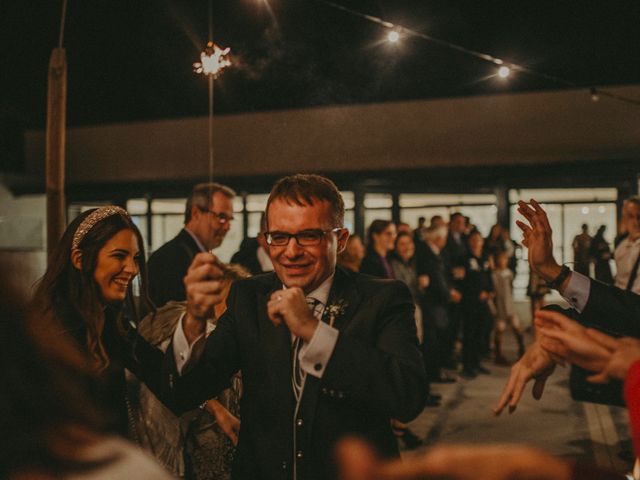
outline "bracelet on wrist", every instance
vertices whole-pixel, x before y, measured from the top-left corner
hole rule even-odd
[[[545,284],[550,288],[557,290],[560,288],[563,283],[571,273],[571,269],[567,266],[563,265],[559,274],[553,279]]]

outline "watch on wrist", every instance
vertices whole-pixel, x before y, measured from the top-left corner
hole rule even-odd
[[[571,270],[567,265],[563,265],[559,274],[554,279],[547,283],[547,287],[557,290],[560,288],[562,284],[567,278],[571,274]]]

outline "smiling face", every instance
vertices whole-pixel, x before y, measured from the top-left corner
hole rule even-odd
[[[394,250],[395,246],[395,242],[397,235],[395,224],[391,223],[383,230],[379,233],[372,234],[372,237],[375,243],[376,250],[381,250],[385,252],[390,252]]]
[[[93,276],[95,281],[99,288],[102,299],[106,303],[124,302],[127,292],[127,287],[139,271],[138,263],[139,249],[137,238],[133,231],[128,229],[123,229],[110,238],[99,251]]]
[[[396,245],[396,251],[400,258],[406,262],[410,260],[414,256],[415,250],[415,245],[411,236],[409,235],[403,235],[398,238]]]
[[[192,206],[192,216],[186,227],[197,237],[207,250],[215,249],[221,245],[226,235],[231,227],[231,223],[233,219],[233,200],[220,191],[215,191],[212,197],[212,206],[208,209],[201,209],[196,206]]]
[[[281,246],[268,245],[268,252],[271,259],[276,273],[281,281],[288,287],[298,287],[309,293],[321,285],[335,271],[337,252],[344,250],[348,237],[348,232],[345,228],[337,232],[329,232],[324,235],[318,245],[300,246],[294,238],[290,238],[287,245]],[[289,204],[286,200],[279,198],[270,203],[267,214],[269,231],[293,234],[306,230],[312,230],[317,229],[327,231],[337,227],[332,221],[331,206],[329,202],[316,200],[312,205],[305,205]]]

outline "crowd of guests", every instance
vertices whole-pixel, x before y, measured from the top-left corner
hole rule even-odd
[[[219,184],[196,185],[186,205],[184,230],[146,262],[142,235],[126,211],[114,205],[86,211],[71,222],[54,249],[46,272],[31,299],[16,291],[3,268],[0,315],[2,370],[0,477],[13,479],[190,478],[283,479],[448,478],[539,478],[559,480],[620,477],[591,467],[577,466],[529,448],[443,446],[403,464],[387,460],[399,456],[395,435],[414,445],[407,424],[427,406],[439,404],[428,384],[456,381],[450,374],[461,360],[460,375],[470,379],[488,371],[481,362],[492,350],[495,363],[505,363],[501,336],[508,326],[514,331],[521,354],[495,410],[515,409],[527,381],[535,379],[534,395],[539,396],[556,362],[572,362],[594,372],[593,381],[623,380],[635,445],[640,446],[640,418],[637,414],[640,342],[631,338],[617,339],[583,325],[640,339],[638,295],[590,280],[557,264],[552,256],[551,231],[544,212],[537,203],[519,205],[529,224],[520,223],[532,270],[551,288],[558,289],[582,315],[575,321],[557,312],[536,313],[541,335],[525,353],[512,295],[515,244],[504,229],[496,225],[486,240],[462,214],[453,214],[448,222],[438,216],[412,232],[409,226],[376,219],[368,229],[366,245],[344,228],[344,202],[332,181],[318,175],[295,175],[278,180],[271,193],[258,237],[235,258],[251,259],[255,277],[247,269],[224,264],[208,251],[222,243],[233,219],[233,191]],[[634,248],[640,234],[640,209],[626,216],[629,248]],[[336,464],[334,452],[340,438],[355,434],[368,443],[342,446]],[[139,295],[133,295],[133,278],[139,277]],[[455,355],[460,334],[462,339],[461,359]],[[636,281],[631,267],[627,284]]]
[[[468,218],[459,213],[453,213],[448,222],[439,215],[432,217],[428,226],[424,217],[420,217],[418,228],[412,231],[408,224],[396,224],[387,220],[374,220],[367,229],[366,248],[359,236],[350,236],[346,250],[338,257],[338,264],[355,271],[381,278],[400,280],[408,286],[414,299],[417,335],[421,344],[426,371],[430,382],[448,383],[456,380],[449,372],[456,371],[461,362],[460,376],[471,379],[490,372],[482,363],[482,359],[493,359],[498,365],[510,365],[502,347],[502,337],[507,328],[512,329],[518,344],[518,357],[524,352],[524,342],[520,323],[514,307],[513,296],[517,244],[510,238],[508,230],[497,223],[485,239]],[[438,398],[433,394],[427,401],[428,405],[438,405]],[[461,338],[461,353],[455,350]]]

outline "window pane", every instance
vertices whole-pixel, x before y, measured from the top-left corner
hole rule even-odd
[[[400,207],[426,207],[441,206],[464,205],[495,204],[497,200],[495,194],[400,194],[399,199]]]
[[[137,199],[129,199],[126,205],[126,209],[130,215],[143,215],[147,213],[148,208],[148,204],[147,200],[143,198]]]
[[[251,194],[247,196],[247,211],[254,212],[261,212],[265,210],[269,194]]]
[[[381,193],[368,193],[364,195],[364,205],[366,209],[378,209],[391,208],[393,203],[391,194]]]
[[[339,193],[341,193],[343,200],[345,204],[345,209],[348,210],[353,209],[355,205],[354,194],[353,192],[349,191],[343,191]]]
[[[184,218],[182,213],[180,214],[154,214],[152,217],[152,251],[156,250],[177,235],[184,225]]]
[[[571,262],[575,261],[572,245],[574,237],[581,232],[581,225],[585,223],[589,226],[588,233],[593,237],[601,225],[606,226],[605,237],[612,247],[616,229],[616,203],[585,203],[583,204],[570,204],[564,206],[564,255],[565,261]]]
[[[486,206],[463,206],[452,208],[452,212],[457,211],[470,218],[471,224],[475,225],[482,235],[487,236],[491,227],[497,222],[497,207],[494,205],[490,205]]]
[[[409,224],[414,230],[418,225],[418,218],[422,216],[426,218],[427,227],[430,223],[430,221],[433,216],[438,215],[442,216],[447,222],[449,218],[449,207],[442,207],[420,208],[404,208],[400,210],[400,217],[401,221]]]
[[[365,232],[373,221],[377,219],[384,220],[392,220],[392,211],[389,209],[366,209],[365,212],[364,218]]]
[[[509,192],[509,202],[514,203],[520,200],[528,201],[532,198],[540,202],[570,202],[583,201],[587,202],[604,201],[615,201],[617,198],[617,189],[613,188],[595,188],[589,189],[511,189]]]
[[[181,198],[179,199],[155,199],[151,201],[151,209],[154,214],[180,214],[184,215],[187,198]]]

